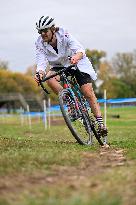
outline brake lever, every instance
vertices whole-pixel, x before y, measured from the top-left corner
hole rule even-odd
[[[37,78],[38,76],[39,82],[39,83],[41,87],[44,91],[45,92],[48,94],[50,94],[46,88],[44,86],[41,79],[40,80],[40,76],[38,72],[36,74]]]

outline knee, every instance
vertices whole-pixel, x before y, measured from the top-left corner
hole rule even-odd
[[[46,81],[48,86],[52,86],[56,84],[57,81],[54,79],[52,78]]]

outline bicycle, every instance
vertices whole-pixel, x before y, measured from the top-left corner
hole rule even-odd
[[[68,127],[72,134],[79,144],[84,145],[92,145],[95,137],[101,146],[102,146],[107,143],[107,136],[101,136],[98,123],[92,113],[89,104],[83,95],[80,91],[80,88],[76,80],[75,76],[71,75],[70,71],[72,68],[77,69],[78,69],[76,65],[71,65],[67,67],[53,67],[53,69],[62,69],[56,72],[56,73],[44,78],[42,81],[39,76],[39,81],[40,85],[44,91],[48,94],[49,94],[48,90],[43,86],[43,82],[44,82],[58,75],[60,76],[61,82],[63,88],[59,93],[59,103],[62,114],[65,121]]]

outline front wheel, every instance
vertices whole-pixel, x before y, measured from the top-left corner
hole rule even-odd
[[[81,105],[79,101],[77,103],[76,98],[76,97],[71,94],[69,90],[65,89],[63,89],[59,94],[59,102],[61,110],[62,113],[65,121],[72,134],[79,144],[84,145],[91,145],[92,143],[92,137],[93,137],[90,124],[90,120],[87,112],[82,109],[81,110]]]

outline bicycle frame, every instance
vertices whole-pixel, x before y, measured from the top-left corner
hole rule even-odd
[[[83,102],[84,102],[82,93],[81,94],[79,86],[76,81],[75,82],[77,83],[72,84],[72,82],[70,81],[65,73],[66,72],[70,70],[71,70],[72,67],[75,67],[75,69],[79,69],[77,67],[77,65],[73,64],[67,67],[54,67],[52,68],[59,69],[57,68],[61,69],[60,68],[62,69],[60,70],[54,74],[51,75],[47,77],[42,80],[40,80],[39,74],[37,74],[39,78],[40,84],[43,90],[48,94],[50,94],[47,89],[43,86],[42,82],[44,82],[58,75],[60,75],[60,76],[62,80],[61,82],[62,82],[63,89],[68,89],[71,94],[72,98],[75,99],[75,104],[77,111],[79,111],[79,107],[78,98],[79,98],[81,102]],[[81,103],[83,104],[80,106],[84,107],[85,112],[87,109],[87,104],[85,104]],[[73,87],[70,86],[73,85]],[[76,92],[77,96],[75,94]],[[73,78],[75,79],[75,77]]]
[[[79,112],[80,108],[79,110],[79,100],[77,99],[80,99],[80,102],[83,102],[83,96],[81,92],[80,93],[80,88],[77,82],[76,81],[75,76],[72,78],[74,79],[76,83],[72,83],[72,79],[71,82],[67,77],[65,73],[62,73],[61,76],[62,81],[63,85],[62,83],[63,88],[69,90],[69,92],[70,92],[73,99],[76,99],[74,100],[75,102],[75,106],[78,112]],[[87,109],[87,105],[82,103],[82,105],[81,105],[84,109],[85,112]],[[76,92],[77,96],[75,94]]]

